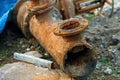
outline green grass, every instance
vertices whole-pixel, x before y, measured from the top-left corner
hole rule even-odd
[[[1,59],[0,66],[2,66],[6,63],[4,62],[9,62],[11,60],[11,56],[12,57],[14,52],[19,52],[19,49],[21,45],[19,44],[19,40],[14,40],[16,41],[12,41],[10,46],[6,45],[1,48],[0,49],[0,58],[4,59],[2,61]]]

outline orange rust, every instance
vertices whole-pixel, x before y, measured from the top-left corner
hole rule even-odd
[[[54,32],[56,35],[63,36],[72,36],[80,33],[87,27],[88,23],[86,19],[81,18],[79,19],[72,19],[63,21],[63,23],[59,24],[57,28],[55,28]]]
[[[23,0],[25,1],[21,0],[18,0],[17,5],[16,3],[14,11],[15,17],[17,19],[15,19],[20,27],[23,33],[26,37],[31,37],[30,33],[28,29],[29,25],[29,23],[28,23],[32,16],[39,13],[40,14],[50,10],[52,5],[53,3],[54,5],[54,3],[47,1],[49,2],[45,3],[45,0],[40,1],[42,0],[38,1],[40,0]]]
[[[15,8],[19,9],[16,15],[18,25],[26,36],[27,36],[30,34],[32,34],[45,49],[45,50],[49,52],[49,53],[55,60],[60,67],[60,69],[67,73],[73,77],[81,77],[89,75],[94,69],[95,68],[96,60],[96,54],[92,47],[82,38],[82,33],[86,28],[88,24],[88,22],[86,19],[82,18],[73,18],[65,20],[62,20],[61,17],[62,15],[60,14],[59,10],[52,6],[52,2],[47,4],[44,1],[38,0],[42,2],[40,3],[38,3],[33,0],[23,2],[19,8],[15,7]],[[92,67],[92,70],[88,71],[85,71],[90,68],[91,69]],[[66,17],[64,18],[69,18],[70,16],[69,17],[65,15]],[[67,13],[71,15],[68,10]],[[81,69],[82,70],[77,70],[77,69]],[[69,2],[69,0],[66,0],[67,1]],[[67,9],[68,9],[68,5],[67,8],[65,7]],[[62,1],[64,2],[65,0],[64,0]],[[65,3],[64,7],[66,5]],[[95,65],[90,65],[93,64]],[[16,9],[15,10],[16,12]]]
[[[66,56],[69,55],[68,53],[69,53],[70,50],[76,46],[84,46],[88,49],[93,52],[90,53],[92,56],[91,56],[93,60],[95,60],[93,56],[96,53],[93,50],[92,47],[83,40],[81,34],[80,34],[82,31],[77,35],[72,36],[72,35],[69,37],[65,37],[59,36],[53,33],[54,29],[58,27],[59,25],[59,23],[55,23],[51,17],[50,15],[49,17],[49,13],[44,13],[46,14],[37,15],[32,17],[29,23],[30,23],[30,31],[33,35],[38,41],[50,54],[60,66],[60,68],[71,75],[71,76],[74,76],[70,74],[72,74],[73,73],[69,73],[69,72],[66,68]],[[81,64],[81,60],[80,62],[79,59],[79,57],[77,61],[77,59],[73,61],[76,62],[79,61],[79,62],[78,63],[79,65],[83,65]],[[80,75],[76,75],[76,76],[73,77],[76,77]],[[77,67],[77,66],[73,64],[73,65]],[[35,33],[38,32],[38,34]],[[73,60],[72,57],[71,60]],[[82,63],[84,63],[83,60]],[[70,62],[67,63],[70,64]],[[85,26],[87,26],[86,24]],[[70,53],[70,55],[72,54]],[[80,52],[79,54],[81,54]],[[89,58],[88,60],[90,60]],[[86,62],[85,64],[87,64]]]
[[[56,71],[56,73],[52,71],[46,71],[48,72],[46,73],[50,75],[39,74],[34,76],[33,76],[31,80],[75,80],[73,79],[69,76],[64,73],[61,73]],[[52,74],[50,74],[50,73],[51,73]]]

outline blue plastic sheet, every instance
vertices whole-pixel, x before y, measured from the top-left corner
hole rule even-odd
[[[9,12],[11,9],[12,7],[13,9],[14,4],[18,1],[16,0],[0,0],[0,34],[2,32],[5,26],[9,13]]]

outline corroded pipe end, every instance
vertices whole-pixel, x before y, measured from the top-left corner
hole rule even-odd
[[[56,29],[55,27],[54,33],[55,35],[62,36],[73,36],[79,34],[84,31],[88,24],[88,21],[86,19],[80,18],[79,19],[75,18],[71,18],[71,19],[66,20],[60,23]]]
[[[18,25],[22,31],[26,38],[27,36],[27,38],[31,37],[31,34],[29,30],[29,21],[31,18],[33,16],[37,14],[41,14],[46,12],[52,9],[53,7],[54,4],[55,6],[56,0],[18,0],[18,1],[15,6],[14,9],[14,16],[15,14],[14,18],[16,22],[17,24],[18,22]]]
[[[65,72],[66,72],[72,76],[72,77],[79,78],[77,77],[81,78],[88,77],[88,75],[92,73],[95,68],[97,60],[96,59],[96,55],[95,51],[91,48],[92,47],[87,44],[82,43],[79,45],[77,45],[70,49],[66,54],[64,60],[64,66]]]

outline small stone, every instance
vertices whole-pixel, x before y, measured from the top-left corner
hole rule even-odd
[[[111,60],[114,59],[114,55],[111,53],[109,53],[107,57],[108,58]]]
[[[117,39],[113,39],[112,42],[115,46],[116,45],[119,43],[119,40]]]
[[[115,77],[116,75],[117,74],[113,74],[111,75]]]
[[[101,63],[99,62],[97,62],[96,69],[98,69],[98,71],[101,67]]]
[[[23,44],[23,41],[21,39],[20,44]]]
[[[22,44],[22,48],[25,48],[27,46],[23,45]]]
[[[104,71],[105,74],[111,74],[112,72],[112,68],[111,70],[108,66]]]
[[[117,45],[117,49],[120,51],[120,43]]]
[[[30,51],[30,48],[27,48],[26,51]]]
[[[46,56],[48,56],[48,53],[43,54]]]
[[[31,49],[35,47],[33,46],[30,47]]]
[[[118,66],[118,63],[114,63],[115,66]]]
[[[0,58],[0,62],[4,59]]]
[[[86,36],[85,39],[87,42],[94,42],[95,41],[95,37],[93,36]]]
[[[117,45],[120,41],[120,37],[119,34],[115,34],[117,35],[112,35],[112,43],[113,45]]]
[[[106,25],[104,25],[104,28],[110,28]]]
[[[118,73],[116,74],[120,74],[120,70],[116,72]]]

